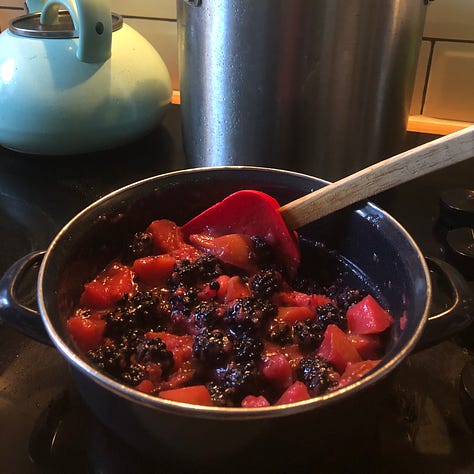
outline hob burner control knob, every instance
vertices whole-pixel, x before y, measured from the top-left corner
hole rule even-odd
[[[459,188],[445,189],[441,194],[439,200],[440,214],[437,229],[443,242],[446,257],[448,262],[457,268],[467,280],[474,280],[474,190]]]
[[[448,258],[464,276],[468,280],[474,280],[474,228],[464,227],[449,230],[446,235],[446,254]]]
[[[471,360],[466,363],[461,373],[461,399],[462,407],[466,420],[470,427],[470,428],[474,430],[474,360]]]
[[[453,188],[443,191],[440,197],[440,218],[443,224],[444,225],[449,228],[462,227],[474,227],[474,190],[463,189],[459,188]]]

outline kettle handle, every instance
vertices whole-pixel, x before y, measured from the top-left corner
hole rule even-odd
[[[41,24],[50,25],[58,24],[58,11],[60,6],[65,7],[70,14],[75,27],[79,34],[79,41],[76,56],[80,61],[88,63],[100,63],[105,61],[110,58],[111,54],[112,32],[112,21],[110,9],[107,0],[48,0],[43,6],[40,20]]]
[[[25,3],[26,8],[28,13],[34,13],[39,12],[41,11],[43,6],[46,2],[46,0],[26,0]]]

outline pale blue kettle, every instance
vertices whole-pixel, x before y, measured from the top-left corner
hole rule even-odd
[[[54,155],[67,155],[97,151],[118,146],[137,139],[156,128],[171,100],[172,89],[168,69],[156,49],[141,35],[123,21],[121,16],[111,12],[108,0],[28,0],[27,5],[30,13],[11,20],[9,28],[0,34],[0,145],[29,154]]]

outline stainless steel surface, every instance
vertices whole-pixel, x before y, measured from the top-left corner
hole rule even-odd
[[[199,2],[177,0],[180,77],[184,148],[191,166],[208,166],[249,164],[295,169],[331,180],[335,180],[400,151],[403,142],[427,7],[424,0],[292,0],[203,0]]]

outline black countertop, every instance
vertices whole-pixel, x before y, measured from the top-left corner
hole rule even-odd
[[[46,157],[25,155],[0,147],[0,227],[3,241],[0,253],[0,271],[4,271],[16,260],[30,251],[45,248],[59,229],[80,210],[100,197],[122,186],[147,177],[188,167],[181,141],[180,108],[173,105],[165,115],[162,125],[145,138],[129,145],[104,152],[78,156]],[[78,444],[88,429],[71,407],[81,406],[79,414],[85,411],[71,386],[66,363],[54,348],[42,345],[5,326],[0,326],[0,423],[2,435],[0,446],[0,471],[7,473],[55,472],[125,472],[126,463],[97,466]],[[392,383],[394,402],[385,420],[380,420],[379,438],[373,464],[361,472],[474,473],[474,435],[463,410],[459,388],[461,370],[472,358],[471,330],[410,356],[402,365]],[[443,238],[445,231],[439,223],[439,198],[443,191],[452,188],[474,189],[474,158],[462,163],[413,181],[371,199],[392,214],[412,235],[425,255],[448,259]],[[428,141],[435,136],[408,134],[406,148]],[[57,436],[53,443],[47,434],[55,420]]]

